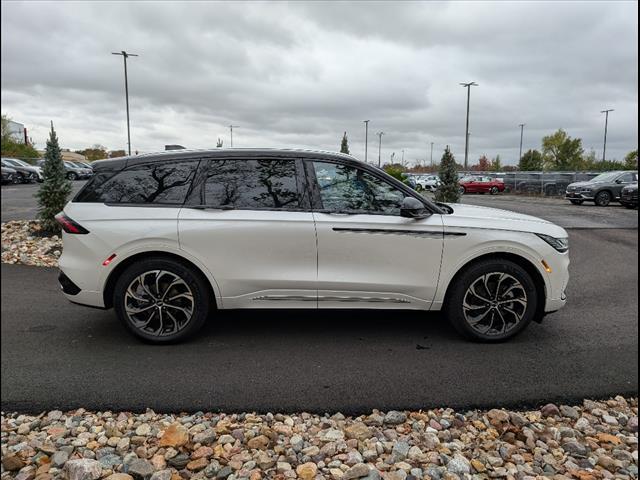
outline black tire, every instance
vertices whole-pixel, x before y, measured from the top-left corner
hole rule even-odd
[[[499,193],[499,191],[498,187],[494,187],[496,186],[492,187],[491,186],[490,193],[491,195],[495,195]]]
[[[629,204],[624,204],[625,208],[630,209],[638,208],[637,207],[637,205]]]
[[[464,186],[460,186],[459,188],[459,192],[462,196],[463,195],[466,193],[466,188]]]
[[[67,178],[72,181],[74,181],[78,179],[78,175],[74,172],[70,172],[67,174]]]
[[[203,275],[177,260],[159,257],[153,257],[133,263],[120,275],[115,284],[113,298],[113,304],[118,317],[131,332],[145,342],[159,344],[173,343],[184,340],[196,333],[202,326],[209,315],[213,301],[210,297],[210,291],[207,282]],[[154,271],[163,271],[179,277],[189,289],[192,296],[192,313],[183,326],[175,333],[158,335],[150,333],[136,326],[125,309],[126,293],[130,285],[142,275]],[[151,307],[152,314],[160,315],[155,308],[165,311],[165,307]],[[165,313],[165,318],[169,318]]]
[[[425,189],[421,186],[423,185],[417,184],[415,189],[417,192],[421,192]]]
[[[599,192],[598,192],[595,197],[595,203],[597,206],[604,207],[608,206],[610,204],[612,197],[609,191],[604,190]]]
[[[570,200],[570,202],[574,205],[582,205],[583,203],[583,201],[581,200]]]
[[[25,183],[21,174],[16,174],[12,179],[12,184],[18,184]]]
[[[444,314],[458,332],[467,339],[482,342],[500,342],[511,338],[522,332],[535,317],[538,307],[538,295],[536,287],[532,278],[521,266],[508,260],[493,259],[481,261],[470,266],[457,275],[447,294],[444,309]],[[496,283],[493,275],[504,274],[520,283],[520,288],[526,295],[526,306],[519,307],[521,316],[518,321],[512,321],[509,329],[503,332],[483,333],[473,327],[466,318],[464,310],[463,303],[471,285],[481,280],[484,276],[489,274],[489,281]],[[492,312],[488,309],[487,319],[491,324],[489,328],[494,325],[494,319],[498,319],[496,325],[499,325],[501,314]],[[509,304],[511,308],[515,310],[513,304]],[[489,313],[495,317],[488,317]],[[515,314],[511,319],[516,319]]]

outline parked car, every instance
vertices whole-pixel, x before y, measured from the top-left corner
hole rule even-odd
[[[623,205],[627,208],[638,208],[638,183],[636,182],[623,187],[621,191],[620,202]]]
[[[586,182],[576,182],[569,185],[566,190],[565,198],[575,205],[579,205],[586,201],[592,201],[599,206],[605,206],[609,205],[611,201],[619,201],[623,186],[638,182],[638,172],[628,171],[613,171],[603,173]]]
[[[180,340],[196,332],[218,309],[261,308],[358,308],[442,310],[458,331],[472,340],[501,341],[520,333],[529,323],[565,306],[569,264],[567,231],[549,222],[512,212],[459,204],[436,204],[389,175],[348,155],[298,150],[218,149],[207,151],[174,151],[99,161],[94,164],[95,174],[58,216],[64,242],[59,279],[64,294],[71,302],[102,308],[114,307],[118,317],[131,332],[146,341],[163,343]]]
[[[77,180],[89,178],[93,175],[93,170],[77,165],[73,162],[68,161],[64,161],[65,168],[67,177],[70,180]]]
[[[82,169],[86,170],[89,175],[92,175],[93,173],[93,169],[90,165],[85,162],[73,161],[72,163],[71,161],[68,163],[71,163]]]
[[[494,178],[486,176],[474,176],[470,177],[464,177],[459,181],[460,189],[460,193],[464,194],[467,193],[489,193],[494,195],[500,192],[504,192],[505,188],[504,182],[498,180]]]
[[[42,181],[43,179],[41,169],[22,160],[13,158],[2,158],[2,166],[11,168],[16,170],[19,181],[14,183],[30,183],[36,181]]]
[[[20,180],[16,170],[9,167],[5,167],[3,162],[1,169],[2,171],[2,184],[14,183],[18,183]]]
[[[442,182],[437,175],[420,175],[422,176],[417,176],[415,180],[416,186],[416,191],[435,191]]]

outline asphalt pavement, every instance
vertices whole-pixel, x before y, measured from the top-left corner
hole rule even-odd
[[[1,221],[4,222],[12,220],[24,220],[35,219],[37,215],[37,202],[35,195],[40,185],[36,183],[30,184],[6,185],[1,186]],[[87,181],[74,181],[72,184],[72,195],[74,195]]]
[[[141,343],[126,332],[111,311],[94,310],[68,303],[58,291],[55,269],[2,265],[1,364],[1,410],[37,411],[70,408],[173,411],[219,410],[230,411],[300,411],[357,413],[378,410],[438,407],[530,406],[549,401],[568,402],[619,394],[638,395],[638,280],[637,229],[570,229],[572,265],[567,307],[539,324],[533,324],[521,335],[506,344],[489,345],[464,342],[439,314],[390,311],[245,311],[216,313],[194,341],[170,346],[154,346]]]

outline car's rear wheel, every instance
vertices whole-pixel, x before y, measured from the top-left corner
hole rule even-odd
[[[583,203],[583,201],[581,200],[570,200],[570,202],[574,205],[582,205]]]
[[[630,209],[638,208],[637,207],[637,205],[629,204],[624,204],[625,208]]]
[[[419,192],[422,192],[424,189],[422,185],[418,184],[417,183],[415,190]]]
[[[12,181],[13,184],[19,184],[24,183],[23,177],[21,174],[17,173],[17,174],[13,176]]]
[[[475,341],[496,342],[507,340],[524,330],[535,316],[539,301],[536,287],[532,278],[521,266],[508,260],[486,260],[473,265],[459,275],[448,293],[444,313],[457,331],[467,338]]]
[[[67,174],[67,178],[70,180],[74,181],[78,179],[78,175],[74,172],[70,172]]]
[[[494,187],[496,186],[492,187],[491,186],[490,193],[491,195],[495,195],[499,193],[499,191],[498,187]]]
[[[175,260],[164,258],[150,258],[132,264],[122,273],[115,284],[113,304],[120,319],[133,334],[148,342],[155,343],[169,343],[185,339],[199,330],[208,316],[211,304],[206,280],[197,272]]]
[[[595,205],[603,207],[608,206],[611,201],[611,194],[607,191],[601,191],[596,195],[595,200]]]

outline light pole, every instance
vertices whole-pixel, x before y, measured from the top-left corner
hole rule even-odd
[[[365,124],[365,163],[367,163],[368,151],[368,124],[370,120],[367,120],[363,121]]]
[[[381,144],[382,136],[386,133],[381,131],[376,134],[379,138],[379,145],[378,164],[379,169],[381,166]]]
[[[470,87],[479,85],[474,82],[470,82],[468,83],[461,83],[459,84],[467,89],[467,100],[466,121],[465,154],[464,166],[465,172],[468,168],[468,154],[469,120],[470,93]]]
[[[235,125],[231,125],[229,126],[230,130],[230,148],[233,148],[233,128],[237,128],[240,126]]]
[[[404,166],[404,153],[405,153],[404,149],[400,150],[402,151],[402,154],[401,165]]]
[[[120,52],[112,52],[113,55],[119,55],[123,56],[124,64],[125,86],[126,110],[127,120],[128,154],[130,157],[131,153],[130,128],[129,104],[128,93],[128,86],[127,63],[127,58],[131,56],[132,57],[136,57],[140,55],[127,53],[125,50]]]
[[[434,142],[430,142],[431,149],[430,158],[431,167],[433,170],[433,148]]]
[[[521,162],[522,156],[523,135],[523,130],[525,125],[523,122],[523,124],[519,124],[519,126],[521,130],[520,140],[519,157],[519,162]]]
[[[605,122],[604,139],[603,152],[603,156],[602,161],[604,162],[606,158],[606,141],[607,137],[608,119],[609,112],[614,111],[613,109],[607,109],[602,111],[601,112],[601,113],[605,113]]]

